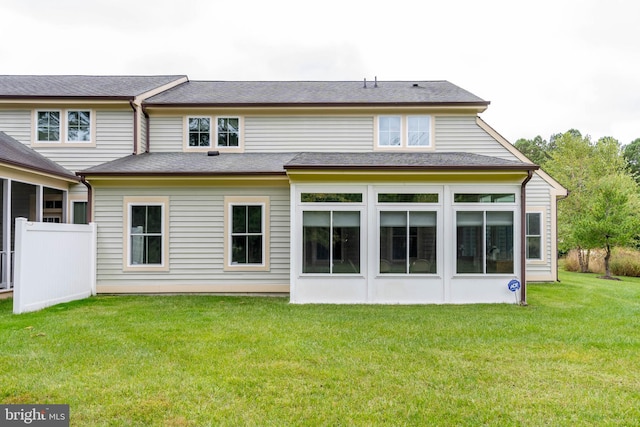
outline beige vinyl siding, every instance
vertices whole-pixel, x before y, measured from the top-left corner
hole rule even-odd
[[[257,117],[246,116],[244,129],[245,152],[281,152],[304,151],[341,151],[362,152],[371,151],[373,147],[373,116],[265,116]]]
[[[151,152],[181,152],[183,149],[183,126],[184,120],[182,116],[170,117],[155,117],[151,116],[148,130],[150,138],[148,150]]]
[[[95,221],[98,225],[98,249],[97,286],[170,286],[174,288],[183,285],[189,286],[216,285],[232,286],[236,284],[274,285],[289,284],[289,187],[255,189],[246,187],[185,187],[158,188],[94,188],[95,204]],[[270,271],[242,272],[223,271],[224,231],[224,195],[243,196],[269,196],[271,225],[270,242]],[[169,197],[169,272],[123,272],[123,196],[158,196]]]
[[[518,160],[516,157],[477,124],[475,115],[467,115],[463,116],[435,116],[435,147],[437,152],[467,152],[510,160]]]
[[[552,227],[554,227],[553,218],[551,214],[553,199],[550,192],[550,186],[541,178],[536,173],[526,186],[526,204],[527,208],[534,208],[535,210],[528,210],[534,213],[539,208],[543,208],[543,223],[544,229],[542,230],[544,242],[544,263],[536,262],[527,262],[527,274],[531,276],[540,277],[544,277],[549,276],[550,280],[555,272],[552,271],[553,266],[552,257],[557,256],[552,251]]]
[[[32,111],[28,109],[22,110],[4,110],[0,109],[0,130],[17,140],[29,146],[31,139],[31,123]]]

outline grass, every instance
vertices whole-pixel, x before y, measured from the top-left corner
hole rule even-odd
[[[593,275],[561,273],[562,283],[529,285],[529,307],[509,305],[419,306],[371,306],[291,305],[283,298],[196,296],[100,296],[23,315],[11,315],[11,300],[0,301],[0,403],[69,403],[72,425],[155,425],[180,426],[233,425],[507,425],[637,425],[640,415],[640,279],[625,279],[621,282],[600,280]]]

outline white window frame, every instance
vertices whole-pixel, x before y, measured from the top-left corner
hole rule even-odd
[[[528,237],[534,237],[538,236],[540,239],[540,258],[526,258],[526,262],[530,264],[541,264],[546,263],[546,240],[545,225],[546,227],[545,218],[545,208],[541,207],[527,207],[527,211],[525,217],[525,228],[528,224],[528,218],[529,214],[539,214],[540,218],[540,235],[532,235],[526,234],[526,227],[525,230],[525,255],[527,252]]]
[[[374,121],[375,133],[374,150],[379,151],[435,151],[434,136],[434,116],[430,114],[406,114],[402,115],[394,114],[381,114],[376,116]],[[395,117],[400,118],[400,136],[401,140],[399,145],[381,145],[380,134],[381,132],[380,127],[382,117]],[[409,122],[411,118],[427,117],[429,121],[429,127],[428,132],[429,136],[427,145],[409,145]]]
[[[205,152],[215,150],[224,153],[239,153],[244,152],[244,117],[236,115],[202,115],[192,114],[184,117],[183,128],[184,126],[183,145],[183,151],[188,152]],[[204,118],[209,119],[210,125],[209,146],[199,146],[197,147],[189,146],[189,120],[194,118],[202,119]],[[238,146],[230,146],[232,147],[218,145],[218,123],[219,119],[238,119]]]
[[[40,108],[33,111],[33,127],[32,146],[37,147],[96,147],[96,113],[94,109],[88,108],[78,108],[68,108],[64,109],[54,108]],[[60,114],[60,120],[59,139],[55,141],[44,141],[38,139],[38,115],[45,112],[56,112]],[[81,111],[89,113],[89,140],[83,141],[69,140],[69,113]]]
[[[123,198],[124,219],[123,224],[124,229],[123,236],[123,271],[143,271],[147,272],[156,271],[169,271],[168,255],[169,226],[168,222],[169,214],[169,197],[159,197],[129,196]],[[131,210],[133,206],[161,206],[161,241],[162,255],[160,264],[132,264],[130,256],[131,252],[131,224],[132,212]]]
[[[193,115],[191,116],[187,116],[185,125],[186,131],[186,141],[185,143],[188,149],[192,150],[205,149],[210,149],[212,145],[212,140],[214,132],[212,132],[212,124],[213,120],[211,116],[197,116]],[[191,132],[190,127],[190,120],[195,119],[201,120],[205,119],[209,121],[209,145],[203,146],[197,145],[199,146],[193,146],[189,145],[190,141],[190,136]],[[199,131],[198,134],[205,133]]]
[[[267,196],[224,196],[224,213],[224,271],[269,271],[270,267],[270,198]],[[233,206],[260,206],[262,209],[262,263],[252,263],[236,264],[232,263],[233,221]]]
[[[64,133],[63,129],[64,117],[64,111],[57,109],[39,109],[35,111],[34,121],[35,123],[35,141],[40,144],[58,144],[62,141],[62,137]],[[39,140],[39,113],[58,113],[59,117],[58,130],[58,140]]]

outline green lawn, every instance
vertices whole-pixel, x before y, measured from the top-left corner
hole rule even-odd
[[[372,306],[292,305],[284,298],[194,296],[102,296],[21,315],[11,315],[12,300],[0,301],[0,403],[70,403],[72,425],[157,425],[180,426],[229,425],[555,425],[638,425],[640,418],[640,278],[606,282],[591,275],[561,273],[562,283],[529,285],[528,306],[502,305],[429,306]]]

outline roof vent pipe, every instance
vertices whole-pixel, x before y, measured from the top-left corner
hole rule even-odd
[[[376,88],[378,87],[377,80],[377,76],[375,76],[375,78],[374,87]]]
[[[219,156],[219,151],[215,150],[217,151],[209,151],[207,152],[207,156]]]
[[[366,79],[365,77],[364,80],[364,88],[367,88]]]

